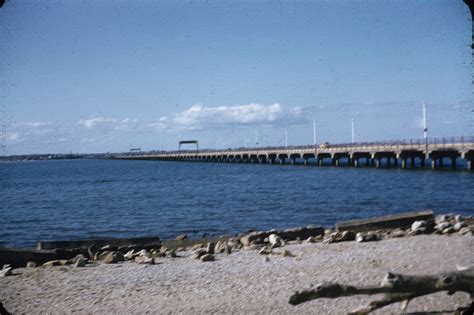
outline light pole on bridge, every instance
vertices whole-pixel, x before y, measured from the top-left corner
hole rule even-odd
[[[426,114],[426,105],[424,100],[422,103],[423,121],[423,135],[425,143],[425,154],[428,154],[428,143],[427,132],[428,132]]]
[[[352,143],[355,143],[355,132],[354,121],[354,117],[353,115],[351,119],[352,135]]]

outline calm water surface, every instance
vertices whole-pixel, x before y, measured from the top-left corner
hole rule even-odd
[[[450,212],[474,215],[474,174],[464,171],[447,171],[319,167],[198,163],[146,161],[80,160],[60,161],[47,161],[0,163],[0,246],[34,246],[38,240],[81,239],[99,237],[159,236],[168,239],[184,232],[196,238],[204,233],[212,235],[243,232],[252,229],[285,228],[312,224],[331,225],[337,221],[413,210],[432,209],[439,213]]]

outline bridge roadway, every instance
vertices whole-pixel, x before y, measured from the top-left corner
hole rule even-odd
[[[474,166],[474,137],[454,137],[452,138],[441,138],[409,140],[365,143],[337,144],[330,144],[314,146],[266,147],[229,149],[225,150],[179,151],[171,151],[154,153],[132,154],[126,154],[114,157],[121,159],[148,160],[181,161],[216,162],[239,163],[297,164],[301,163],[307,165],[314,161],[316,165],[347,165],[357,167],[362,165],[379,167],[384,166],[398,166],[400,161],[401,168],[409,168],[419,167],[424,168],[427,161],[431,163],[431,169],[438,169],[444,166],[455,168],[457,159],[464,159],[467,163],[467,169],[472,170]]]

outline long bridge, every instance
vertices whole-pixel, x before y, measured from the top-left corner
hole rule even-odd
[[[413,168],[418,167],[424,168],[426,163],[430,162],[432,170],[448,166],[456,169],[457,159],[464,159],[469,170],[473,170],[474,152],[474,137],[451,137],[449,138],[436,138],[375,142],[330,144],[326,143],[318,145],[291,146],[285,147],[266,147],[242,148],[219,150],[186,150],[154,152],[135,154],[126,154],[114,157],[120,159],[177,161],[213,162],[220,163],[257,163],[278,164],[329,165],[337,166],[344,165],[356,167],[362,166],[389,167]]]

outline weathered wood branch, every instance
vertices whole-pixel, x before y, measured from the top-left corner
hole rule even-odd
[[[372,311],[393,303],[400,302],[404,302],[404,307],[407,307],[409,301],[417,297],[430,294],[441,291],[447,291],[450,295],[456,292],[465,292],[469,294],[474,298],[474,269],[444,273],[436,275],[418,276],[414,276],[390,273],[386,274],[380,286],[357,287],[335,283],[322,283],[313,288],[299,292],[297,292],[290,297],[289,303],[295,305],[319,298],[336,298],[346,296],[384,294],[384,298],[380,300],[371,302],[369,305],[354,312],[357,314],[366,314]]]

